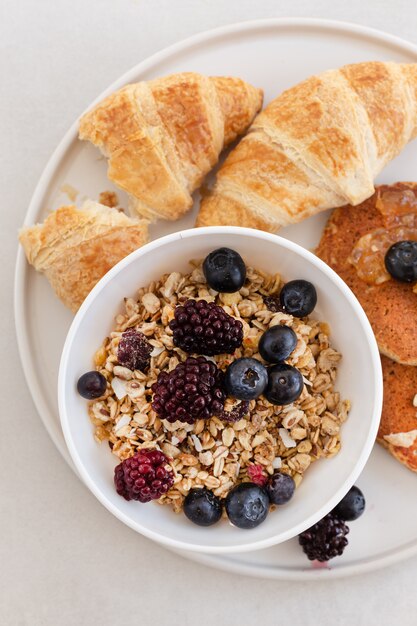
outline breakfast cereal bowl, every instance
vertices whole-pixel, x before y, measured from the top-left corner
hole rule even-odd
[[[325,263],[303,248],[279,236],[250,229],[231,227],[207,227],[179,232],[157,240],[130,254],[103,277],[79,309],[67,336],[61,359],[58,387],[60,418],[68,449],[81,478],[101,503],[126,525],[152,539],[170,547],[212,553],[240,552],[265,548],[294,537],[327,514],[352,486],[366,463],[376,436],[382,405],[382,381],[380,360],[375,338],[363,310],[349,288]],[[304,388],[298,404],[278,407],[262,400],[253,401],[238,419],[230,419],[230,414],[189,425],[160,419],[152,407],[155,378],[161,368],[171,372],[186,354],[172,352],[172,332],[168,329],[178,297],[181,303],[185,297],[215,299],[230,314],[241,319],[245,338],[239,356],[255,356],[260,333],[276,324],[292,325],[299,338],[291,362],[303,372]],[[222,499],[240,482],[266,480],[275,470],[292,474],[297,485],[293,498],[285,505],[273,506],[265,520],[253,529],[243,529],[231,524],[226,516],[212,526],[203,527],[193,523],[180,510],[188,489],[204,487]],[[170,506],[127,500],[116,492],[113,469],[141,448],[161,450],[165,454],[174,482],[160,500]],[[221,296],[207,287],[198,262],[219,246],[233,249],[242,256],[249,271],[242,294]],[[302,321],[271,305],[281,287],[278,273],[285,282],[301,278],[315,285],[318,303],[310,316]],[[128,327],[136,327],[152,343],[151,364],[141,372],[128,371],[116,361],[117,344]],[[89,404],[77,391],[77,380],[96,365],[108,379],[106,395]],[[235,357],[206,357],[224,369]],[[157,307],[141,310],[144,293]],[[166,359],[159,356],[168,345]]]

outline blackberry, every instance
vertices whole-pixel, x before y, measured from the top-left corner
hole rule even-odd
[[[165,419],[171,422],[179,421],[191,424],[200,419],[207,419],[213,415],[221,415],[224,411],[225,392],[223,388],[224,375],[215,364],[201,356],[197,358],[189,357],[182,363],[178,364],[172,372],[160,372],[156,382],[152,385],[153,397],[152,407],[161,419]]]
[[[174,319],[168,324],[173,332],[173,339],[174,345],[189,353],[202,354],[209,356],[225,353],[233,353],[235,349],[241,346],[243,339],[243,327],[242,323],[226,313],[221,306],[202,300],[189,299],[182,305],[176,307]]]
[[[341,518],[331,512],[317,523],[299,535],[299,542],[309,560],[316,560],[321,562],[325,562],[337,556],[341,556],[348,543],[346,536],[349,532],[349,528]]]
[[[226,422],[233,423],[238,421],[247,415],[249,411],[249,401],[242,401],[237,404],[233,406],[233,408],[228,412],[224,407],[222,411],[217,414],[218,418]]]
[[[114,481],[117,493],[122,496],[127,500],[135,500],[145,503],[151,500],[159,498],[168,491],[173,484],[174,480],[173,468],[169,465],[168,458],[159,450],[141,450],[131,457],[123,461],[115,467],[114,477]]]
[[[146,338],[144,334],[134,329],[129,329],[122,333],[117,352],[117,357],[119,364],[126,367],[131,370],[135,370],[145,371],[149,365],[151,352],[153,348]]]
[[[272,311],[273,313],[282,312],[283,312],[283,308],[281,304],[279,296],[264,296],[263,301],[264,299],[264,303],[268,310]]]

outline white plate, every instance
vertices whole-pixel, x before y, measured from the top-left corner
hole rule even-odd
[[[391,60],[405,62],[417,62],[417,47],[392,36],[359,26],[312,19],[278,19],[239,24],[198,35],[159,53],[137,66],[109,88],[106,93],[126,83],[184,70],[198,71],[207,74],[237,75],[264,89],[266,102],[286,88],[311,74],[348,63],[369,60]],[[303,555],[295,540],[268,549],[247,554],[206,556],[181,552],[183,556],[226,570],[262,577],[293,579],[333,578],[367,571],[384,566],[417,553],[417,501],[413,496],[416,477],[389,457],[386,452],[376,447],[358,483],[366,494],[368,511],[361,519],[351,525],[350,544],[344,555],[332,562],[331,569],[313,569]],[[66,460],[70,463],[59,423],[56,392],[56,384],[60,354],[72,316],[54,297],[45,279],[28,267],[20,250],[17,259],[15,293],[15,313],[19,348],[27,381],[40,416],[51,437]],[[85,196],[97,198],[100,191],[112,189],[105,176],[106,166],[93,147],[77,141],[75,123],[57,148],[41,177],[25,219],[27,225],[43,219],[49,210],[70,201],[61,188],[68,183],[79,191],[78,200]],[[414,141],[385,170],[379,182],[416,179],[417,145]],[[327,216],[321,215],[284,230],[279,233],[308,248],[314,248]],[[162,223],[152,228],[153,238],[193,225],[192,214],[175,224]]]

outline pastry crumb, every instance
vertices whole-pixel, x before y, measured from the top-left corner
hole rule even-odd
[[[78,190],[71,185],[69,184],[63,184],[60,190],[62,193],[66,194],[71,202],[75,202],[76,199],[78,195]]]
[[[110,208],[114,208],[118,206],[119,202],[119,200],[117,194],[113,191],[104,191],[99,194],[99,203],[109,207]]]

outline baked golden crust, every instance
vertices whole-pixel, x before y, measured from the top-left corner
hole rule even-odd
[[[398,460],[412,471],[417,471],[417,436],[416,436],[410,446],[395,445],[384,438],[396,433],[405,434],[415,430],[417,435],[417,409],[413,404],[413,399],[417,392],[417,368],[399,364],[382,355],[382,362],[384,389],[384,397],[381,421],[378,433],[378,442],[382,445]]]
[[[130,253],[148,241],[148,222],[130,219],[124,214],[100,204],[89,201],[80,210],[74,206],[64,206],[51,213],[43,224],[21,229],[19,239],[25,251],[28,261],[39,271],[45,274],[56,294],[68,308],[76,312],[92,288],[109,269]]]
[[[381,352],[392,359],[405,365],[417,365],[417,298],[410,285],[393,280],[375,285],[369,285],[360,278],[354,266],[350,263],[349,258],[356,243],[363,236],[378,228],[384,228],[383,216],[376,206],[378,193],[375,193],[372,197],[356,207],[348,206],[336,209],[328,220],[316,253],[321,258],[336,271],[352,290],[365,310],[374,332]],[[416,183],[398,183],[390,186],[383,186],[377,189],[390,190],[405,194],[407,189],[415,189]]]
[[[312,77],[286,91],[268,105],[255,119],[248,133],[230,154],[220,169],[214,189],[202,201],[196,225],[237,224],[226,217],[227,207],[226,198],[242,206],[241,212],[236,210],[235,214],[244,214],[244,209],[266,226],[264,230],[276,230],[285,225],[296,222],[325,209],[341,206],[347,203],[355,205],[372,195],[374,188],[374,179],[381,170],[417,133],[417,64],[410,65],[393,63],[370,62],[347,66]],[[243,226],[250,224],[239,222]]]
[[[262,105],[262,92],[237,78],[217,77],[211,78],[193,73],[181,73],[154,80],[129,85],[112,94],[80,119],[79,138],[91,141],[108,157],[108,178],[132,196],[131,206],[137,213],[150,219],[161,218],[175,220],[182,216],[192,205],[192,194],[216,163],[223,147],[245,132]]]

